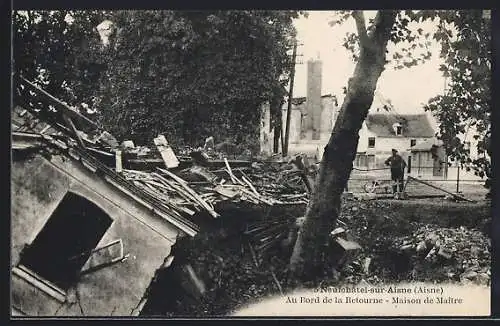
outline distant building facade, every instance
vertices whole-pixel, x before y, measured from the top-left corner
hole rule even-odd
[[[398,150],[399,154],[406,159],[410,154],[409,148],[418,144],[428,141],[434,137],[434,131],[426,115],[424,114],[402,115],[391,113],[372,113],[367,116],[359,133],[359,141],[354,166],[361,168],[370,169],[381,168],[385,166],[384,162],[391,154],[392,149]]]
[[[318,152],[321,152],[324,146],[328,140],[335,121],[338,110],[338,102],[336,96],[331,94],[321,95],[322,83],[322,62],[319,60],[308,60],[307,97],[297,97],[292,99],[289,134],[289,154],[304,153],[310,156],[314,156],[318,157]],[[270,125],[270,108],[267,102],[263,107],[262,111],[261,130],[261,151],[265,153],[271,153],[272,151],[274,133]],[[282,107],[283,135],[285,130],[288,108],[288,102],[285,102]]]

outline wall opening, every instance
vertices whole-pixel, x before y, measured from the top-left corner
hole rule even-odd
[[[25,247],[21,255],[20,264],[26,267],[48,281],[53,283],[65,291],[78,281],[81,269],[113,221],[101,208],[85,198],[68,191],[33,242]]]
[[[395,135],[399,136],[402,135],[402,125],[399,123],[394,123],[393,126],[392,125]]]
[[[369,137],[368,140],[368,148],[375,148],[375,137]]]

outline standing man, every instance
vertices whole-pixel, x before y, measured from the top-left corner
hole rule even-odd
[[[403,191],[404,170],[406,167],[406,163],[403,159],[398,153],[397,149],[392,149],[392,155],[385,162],[385,164],[390,166],[391,170],[391,180],[394,182],[393,187],[393,193],[395,194]]]

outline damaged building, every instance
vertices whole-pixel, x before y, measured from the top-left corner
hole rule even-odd
[[[339,111],[338,101],[335,95],[329,94],[321,94],[322,86],[322,74],[323,64],[321,60],[317,59],[310,59],[307,63],[307,97],[294,97],[291,102],[289,145],[289,150],[290,154],[304,153],[311,157],[319,158],[322,154],[322,150],[329,138]],[[260,142],[262,152],[268,154],[272,153],[273,149],[273,137],[274,131],[270,123],[270,108],[269,103],[265,103],[262,108],[262,112]],[[282,126],[286,126],[287,122],[288,101],[282,105]]]
[[[146,300],[144,295],[157,270],[163,265],[177,239],[184,236],[194,236],[198,230],[197,225],[161,205],[153,195],[141,189],[104,163],[95,143],[105,146],[116,146],[116,141],[91,121],[26,80],[19,78],[15,88],[15,104],[12,113],[11,218],[11,307],[13,315],[43,316],[134,316],[139,314]],[[91,130],[102,137],[85,138],[81,130]]]

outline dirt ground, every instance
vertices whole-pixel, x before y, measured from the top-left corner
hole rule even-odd
[[[345,200],[339,220],[347,232],[346,237],[359,243],[362,248],[354,253],[348,263],[338,268],[325,263],[325,274],[312,283],[303,286],[356,284],[362,280],[372,284],[405,281],[423,281],[489,284],[490,264],[491,264],[489,227],[491,222],[490,201],[484,200],[475,203],[463,202],[459,203],[438,198],[413,200],[375,200],[369,201]],[[288,254],[277,247],[268,251],[267,255],[253,257],[241,232],[235,230],[234,219],[279,219],[292,219],[303,215],[305,207],[277,208],[270,212],[262,209],[250,210],[240,214],[234,212],[226,214],[222,220],[228,221],[226,231],[222,233],[204,233],[184,247],[185,261],[189,261],[206,284],[206,292],[200,299],[186,294],[182,289],[175,290],[165,281],[168,273],[160,274],[142,314],[148,316],[194,317],[225,316],[241,306],[259,298],[292,290],[285,282],[285,272]],[[440,247],[452,254],[441,256]]]

